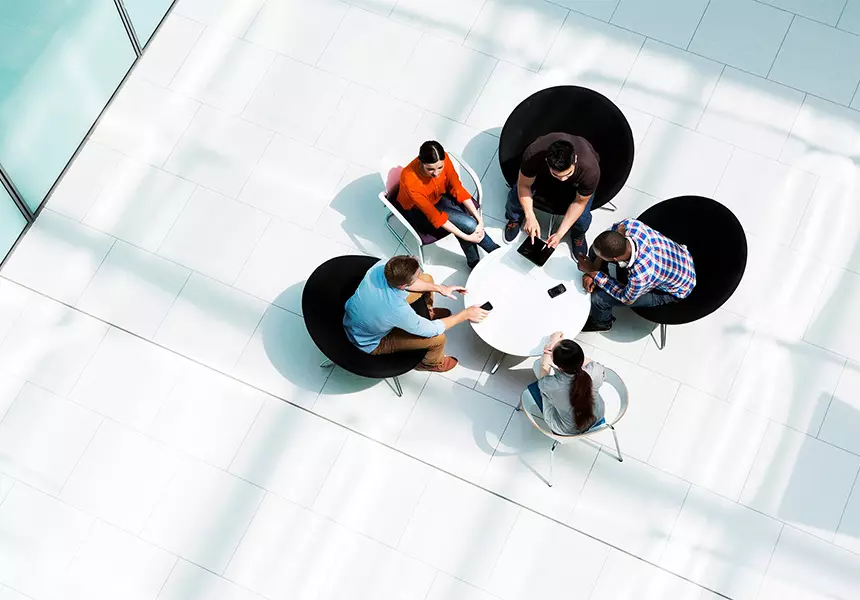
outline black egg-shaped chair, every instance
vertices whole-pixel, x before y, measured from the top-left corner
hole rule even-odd
[[[424,358],[427,350],[412,350],[383,355],[370,355],[356,348],[347,337],[343,325],[346,301],[353,295],[366,272],[381,259],[374,257],[347,255],[333,258],[320,265],[311,275],[305,284],[302,296],[302,309],[307,330],[312,340],[327,359],[320,367],[324,368],[336,365],[349,372],[359,376],[374,379],[392,379],[398,396],[402,396],[402,390],[398,377],[414,369]],[[430,318],[423,298],[412,305],[418,314]]]
[[[598,154],[601,174],[600,181],[592,201],[592,210],[608,205],[614,211],[611,200],[618,194],[629,177],[634,157],[634,140],[631,128],[624,114],[611,100],[596,91],[578,86],[566,85],[543,89],[523,100],[508,117],[500,135],[499,153],[500,167],[509,186],[516,186],[522,157],[526,148],[539,137],[554,132],[564,132],[583,137],[589,141]],[[534,199],[534,208],[553,215],[562,215],[567,208],[551,201],[554,196],[554,186],[562,184],[554,180],[546,182]]]
[[[665,346],[668,325],[686,324],[700,319],[716,311],[730,298],[740,284],[746,268],[748,248],[745,232],[739,220],[728,208],[715,200],[699,196],[680,196],[663,201],[651,207],[639,216],[639,220],[679,244],[685,245],[692,256],[696,273],[696,285],[688,297],[675,303],[648,308],[633,308],[635,312],[644,319],[660,325],[660,350]]]

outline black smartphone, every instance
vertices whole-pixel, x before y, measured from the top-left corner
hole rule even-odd
[[[487,311],[491,311],[493,308],[493,304],[492,306],[491,302],[488,301],[484,303],[480,308]]]
[[[560,284],[548,290],[548,294],[550,298],[554,298],[566,292],[566,287],[562,284]]]

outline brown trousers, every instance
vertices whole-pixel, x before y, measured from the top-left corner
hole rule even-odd
[[[396,328],[381,340],[378,346],[371,354],[376,355],[381,355],[410,350],[427,349],[427,353],[422,363],[430,367],[439,365],[443,361],[446,338],[445,333],[429,338],[417,336]],[[405,300],[410,304],[424,298],[428,308],[432,307],[433,298],[432,293],[410,293]],[[432,283],[433,279],[429,274],[423,273],[420,277],[424,281]]]

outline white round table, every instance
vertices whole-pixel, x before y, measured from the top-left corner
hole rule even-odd
[[[567,338],[571,338],[580,333],[590,312],[590,297],[582,286],[582,275],[565,247],[558,248],[543,267],[539,267],[518,253],[517,249],[522,242],[518,239],[515,243],[504,247],[484,257],[470,274],[466,286],[468,290],[467,303],[481,305],[488,301],[494,306],[489,315],[482,323],[472,323],[473,329],[482,340],[503,354],[490,372],[494,374],[505,355],[522,356],[539,356],[551,333],[562,330]],[[565,285],[567,292],[551,299],[547,291],[560,283]]]

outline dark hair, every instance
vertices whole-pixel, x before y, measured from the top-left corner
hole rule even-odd
[[[595,251],[605,258],[614,259],[623,255],[627,249],[627,241],[625,236],[616,231],[610,230],[605,231],[598,235],[593,244]]]
[[[552,171],[558,172],[562,172],[568,169],[573,164],[574,158],[574,147],[570,142],[562,140],[557,140],[550,145],[547,152],[546,163]]]
[[[574,423],[578,431],[584,430],[591,426],[595,420],[594,407],[592,395],[593,391],[593,383],[590,376],[582,368],[585,358],[582,348],[574,340],[564,339],[555,346],[552,357],[554,365],[565,373],[573,377],[569,391],[569,399],[572,408]]]
[[[444,160],[446,155],[442,145],[437,141],[431,140],[429,141],[425,141],[420,147],[418,156],[419,160],[422,164],[432,164]]]
[[[384,268],[384,275],[388,283],[392,287],[398,287],[410,284],[413,280],[420,267],[418,260],[412,256],[396,256],[388,260]]]

